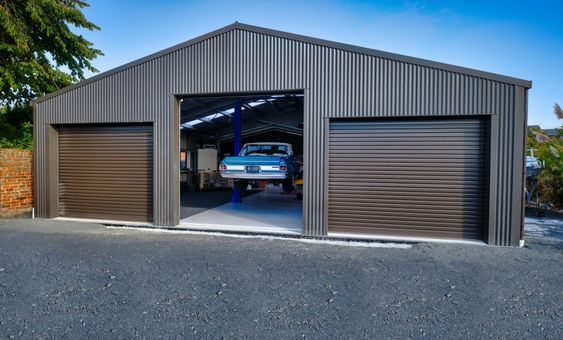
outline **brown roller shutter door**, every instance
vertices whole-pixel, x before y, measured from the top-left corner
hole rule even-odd
[[[479,119],[451,119],[453,120],[331,121],[329,136],[329,179],[328,224],[329,232],[465,239],[482,239],[484,219],[485,157],[485,139],[484,122]]]
[[[139,125],[109,126],[82,126],[60,127],[58,140],[59,162],[59,216],[67,217],[148,222],[152,222],[153,208],[153,141],[152,126]]]

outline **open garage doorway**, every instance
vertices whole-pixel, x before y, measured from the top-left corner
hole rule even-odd
[[[280,94],[259,94],[236,96],[215,96],[185,97],[181,98],[180,145],[180,226],[195,229],[248,232],[301,234],[303,230],[303,144],[303,126],[304,98],[302,93],[284,93]]]

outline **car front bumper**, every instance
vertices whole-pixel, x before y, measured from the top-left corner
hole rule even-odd
[[[220,175],[224,178],[238,179],[257,180],[284,180],[288,178],[288,174],[285,172],[269,172],[267,173],[263,172],[257,173],[235,172],[220,172]]]

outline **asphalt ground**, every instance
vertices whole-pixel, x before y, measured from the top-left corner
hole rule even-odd
[[[96,224],[35,219],[0,220],[0,338],[266,338],[270,339],[311,338],[454,338],[459,339],[492,338],[563,338],[563,259],[561,238],[528,236],[526,248],[516,248],[470,245],[419,243],[407,248],[377,248],[307,243],[291,240],[230,237],[115,229]]]

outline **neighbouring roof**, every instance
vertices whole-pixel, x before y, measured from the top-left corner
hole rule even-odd
[[[31,104],[38,103],[76,88],[106,77],[145,62],[179,50],[202,41],[225,33],[234,30],[242,30],[262,34],[333,48],[368,55],[434,68],[491,80],[503,82],[520,86],[531,89],[532,83],[531,81],[474,69],[403,55],[342,43],[290,33],[236,22],[232,24],[184,42],[107,71],[82,81],[33,100]]]

